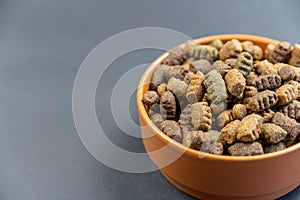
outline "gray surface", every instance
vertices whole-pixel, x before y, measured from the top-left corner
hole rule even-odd
[[[30,0],[24,1],[0,0],[0,86],[0,200],[27,200],[36,199],[50,200],[134,199],[192,199],[169,184],[159,172],[143,174],[126,174],[108,168],[97,161],[87,152],[81,143],[76,132],[72,117],[71,102],[72,85],[77,71],[83,59],[94,46],[111,35],[134,27],[151,26],[159,26],[174,29],[194,37],[220,33],[248,33],[269,36],[280,40],[299,41],[300,1],[278,1],[274,0],[238,1],[188,1],[172,0],[132,1],[52,0]],[[100,121],[112,140],[121,147],[132,151],[143,152],[143,146],[140,140],[131,138],[122,133],[114,123],[109,109],[111,91],[116,79],[133,66],[151,61],[161,52],[152,50],[144,50],[126,55],[113,63],[106,73],[106,77],[100,83],[97,95],[97,109]],[[300,188],[281,199],[300,199]],[[136,121],[137,112],[133,96],[130,107],[132,115]]]

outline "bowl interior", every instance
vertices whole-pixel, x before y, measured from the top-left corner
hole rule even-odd
[[[228,161],[233,161],[237,162],[242,161],[251,161],[263,159],[268,159],[276,157],[287,154],[291,152],[296,151],[300,149],[300,143],[297,144],[280,151],[261,155],[251,156],[233,156],[221,155],[209,154],[189,148],[178,142],[177,142],[170,138],[157,128],[154,124],[150,119],[144,106],[142,102],[143,94],[149,90],[149,85],[152,75],[155,70],[157,66],[159,66],[164,59],[168,56],[168,52],[166,52],[153,61],[151,65],[147,69],[144,73],[140,81],[137,92],[137,103],[140,116],[147,124],[157,135],[166,145],[172,143],[173,147],[180,152],[185,151],[184,153],[190,156],[197,157],[201,157],[205,156],[205,159],[221,160]],[[240,41],[252,41],[256,45],[260,46],[264,50],[268,44],[276,44],[280,41],[260,36],[249,35],[239,34],[226,34],[224,35],[216,35],[195,39],[194,42],[198,44],[207,44],[211,42],[216,39],[220,39],[224,42],[233,39],[237,39]]]

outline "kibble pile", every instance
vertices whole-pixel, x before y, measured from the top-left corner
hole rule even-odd
[[[153,123],[166,135],[188,147],[204,152],[221,155],[242,156],[258,155],[282,150],[300,141],[300,47],[299,43],[293,46],[288,42],[281,42],[276,45],[269,44],[264,51],[258,46],[249,41],[240,41],[233,39],[224,43],[218,39],[207,45],[200,45],[190,41],[186,42],[183,47],[175,47],[157,68],[152,77],[149,90],[143,95],[143,102]]]

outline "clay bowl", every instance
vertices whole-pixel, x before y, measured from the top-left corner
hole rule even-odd
[[[149,84],[152,74],[155,69],[169,53],[164,53],[152,63],[142,76],[137,93],[137,102],[144,145],[149,155],[164,176],[175,186],[188,194],[201,199],[230,200],[246,199],[249,200],[275,199],[289,192],[295,188],[300,184],[300,144],[295,145],[279,152],[256,156],[246,157],[223,156],[203,153],[202,152],[187,148],[183,145],[171,139],[163,133],[152,123],[142,102],[143,95],[149,88]],[[196,39],[195,42],[201,44],[206,44],[218,38],[225,41],[235,38],[241,41],[249,40],[265,49],[268,43],[277,44],[279,41],[259,36],[230,34],[228,35],[217,35]]]

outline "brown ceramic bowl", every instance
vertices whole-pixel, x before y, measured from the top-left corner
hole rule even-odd
[[[201,199],[230,200],[244,199],[251,200],[274,199],[284,195],[297,187],[300,183],[300,144],[295,145],[279,152],[256,156],[245,157],[223,156],[203,153],[192,149],[187,148],[183,145],[174,141],[163,133],[152,123],[142,102],[143,95],[149,88],[149,84],[152,74],[155,69],[169,53],[164,53],[152,63],[142,76],[137,93],[137,101],[139,116],[142,132],[144,145],[152,160],[160,169],[162,174],[175,186],[181,190],[193,196]],[[258,45],[264,49],[268,43],[277,44],[279,41],[259,36],[230,34],[228,35],[217,35],[196,39],[195,42],[201,44],[207,44],[218,38],[225,41],[235,38],[241,41],[249,40]],[[172,157],[179,157],[166,166],[165,166]]]

